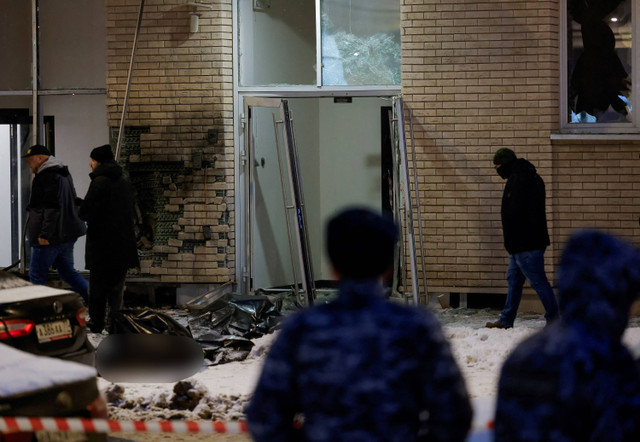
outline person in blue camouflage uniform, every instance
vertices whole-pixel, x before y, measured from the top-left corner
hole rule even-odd
[[[573,235],[566,245],[562,255],[557,281],[559,294],[560,319],[519,344],[503,365],[499,386],[495,423],[495,441],[640,441],[640,373],[631,356],[621,339],[627,324],[631,305],[640,291],[640,252],[629,244],[608,234],[595,231],[585,231]]]
[[[308,440],[313,441],[463,441],[469,431],[472,413],[464,381],[437,318],[425,309],[394,304],[386,300],[380,276],[391,274],[397,230],[392,220],[366,209],[354,208],[340,213],[329,222],[327,230],[328,254],[339,282],[338,299],[305,310],[288,319],[272,345],[246,413],[250,431],[256,441]]]

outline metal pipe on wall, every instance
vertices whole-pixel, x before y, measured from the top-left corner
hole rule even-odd
[[[31,0],[31,16],[32,58],[32,71],[31,75],[32,79],[32,125],[31,129],[32,133],[32,144],[39,144],[39,123],[40,119],[39,96],[39,0]],[[20,246],[20,274],[26,274],[26,229],[29,215],[27,213]]]
[[[133,44],[129,67],[127,84],[122,111],[115,154],[114,153],[115,159],[118,162],[121,149],[121,146],[124,132],[127,108],[130,90],[135,57],[138,37],[141,26],[143,12],[145,0],[141,0]]]
[[[32,119],[32,144],[38,144],[39,140],[38,136],[39,134],[38,126],[39,120],[39,98],[38,94],[39,84],[39,29],[38,24],[39,0],[32,0],[31,11],[31,20],[32,30],[31,34],[32,38]]]

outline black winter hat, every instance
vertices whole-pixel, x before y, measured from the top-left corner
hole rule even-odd
[[[45,146],[38,144],[35,145],[31,146],[22,157],[23,158],[32,157],[30,156],[39,155],[45,155],[50,156],[51,154]]]
[[[390,216],[383,216],[365,208],[352,208],[341,212],[330,220],[327,226],[327,248],[329,257],[333,265],[342,277],[353,278],[367,278],[380,276],[393,264],[394,250],[398,235],[397,227]]]
[[[516,155],[512,149],[506,148],[500,148],[495,154],[493,160],[494,165],[506,165],[517,159]]]
[[[114,156],[110,144],[106,144],[95,148],[91,151],[90,157],[94,160],[100,163],[106,162],[110,160],[114,160]]]

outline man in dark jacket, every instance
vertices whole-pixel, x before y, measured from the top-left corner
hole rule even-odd
[[[80,217],[86,221],[88,226],[85,259],[86,265],[90,272],[89,326],[92,332],[99,333],[105,328],[105,312],[107,301],[112,314],[122,308],[124,286],[127,269],[139,266],[134,229],[134,199],[131,187],[123,175],[123,170],[115,161],[110,145],[103,145],[92,150],[90,155],[91,183],[79,212]]]
[[[294,440],[323,441],[351,440],[368,441],[464,441],[470,427],[472,412],[463,379],[436,317],[427,310],[395,304],[385,299],[381,276],[392,273],[394,245],[397,239],[397,230],[392,220],[365,209],[350,209],[339,214],[329,222],[327,231],[328,253],[339,282],[338,299],[306,310],[287,321],[270,349],[260,378],[246,413],[250,430],[255,441],[287,441]]]
[[[495,441],[605,441],[609,442],[640,441],[640,372],[622,341],[632,303],[640,291],[640,251],[619,239],[601,232],[585,231],[573,235],[567,243],[562,255],[557,280],[561,315],[560,319],[518,345],[503,365],[499,386],[495,423]]]
[[[487,328],[509,328],[513,326],[521,299],[525,280],[527,280],[538,295],[546,311],[545,316],[548,323],[557,317],[558,312],[557,301],[544,271],[544,251],[550,243],[547,228],[545,205],[545,187],[544,182],[530,162],[522,158],[518,159],[512,149],[502,148],[495,153],[493,161],[497,172],[506,182],[502,199],[501,215],[505,248],[511,257],[507,271],[508,291],[505,306],[498,321],[486,323]]]
[[[54,265],[61,279],[71,286],[73,290],[81,295],[86,303],[88,299],[88,283],[76,270],[74,266],[73,250],[76,240],[86,232],[86,226],[78,216],[76,204],[76,193],[71,175],[67,167],[54,157],[45,146],[35,145],[28,149],[23,158],[34,174],[32,182],[30,201],[28,207],[27,233],[32,250],[29,272],[30,281],[35,284],[46,285],[49,268]]]

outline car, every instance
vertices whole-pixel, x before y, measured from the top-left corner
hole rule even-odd
[[[42,356],[37,356],[0,343],[0,416],[11,417],[50,417],[58,418],[71,417],[103,419],[108,418],[107,403],[98,386],[96,369],[80,363]],[[19,442],[37,440],[58,441],[107,441],[107,436],[103,433],[63,433],[43,431],[36,426],[28,431],[0,433],[0,442]]]
[[[37,355],[59,358],[94,366],[95,362],[95,349],[88,338],[87,331],[88,312],[80,295],[73,291],[32,284],[8,272],[0,272],[0,343]]]

